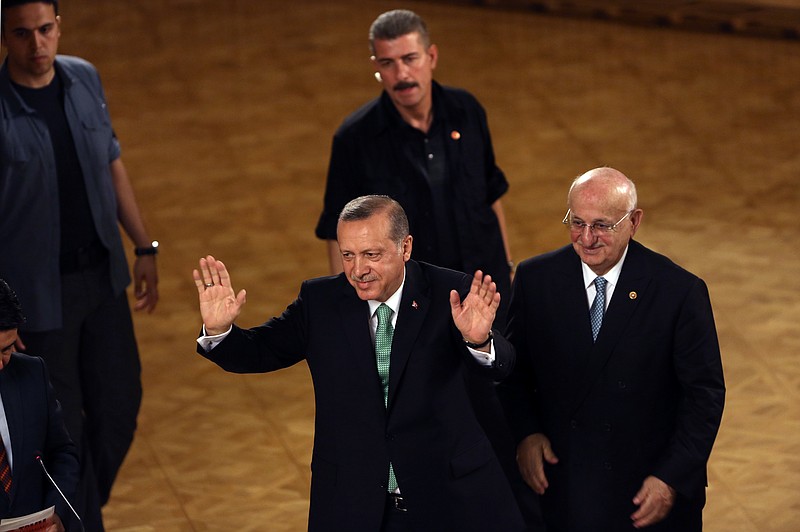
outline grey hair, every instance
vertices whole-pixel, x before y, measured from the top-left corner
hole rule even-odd
[[[343,208],[338,219],[339,223],[365,220],[377,214],[387,212],[390,224],[389,238],[399,245],[409,234],[409,224],[405,211],[398,202],[386,195],[365,195],[350,201]]]
[[[369,31],[369,42],[371,54],[375,54],[375,48],[374,44],[375,40],[393,40],[405,35],[416,32],[419,34],[425,49],[430,46],[430,38],[427,27],[423,19],[417,14],[409,10],[399,9],[386,12],[378,16],[372,24]]]

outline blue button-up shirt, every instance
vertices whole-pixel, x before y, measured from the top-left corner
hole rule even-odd
[[[60,211],[56,163],[47,125],[23,100],[13,89],[5,62],[0,70],[0,241],[2,245],[0,256],[0,274],[16,292],[28,318],[24,329],[38,331],[61,328],[62,314],[59,262],[60,242]],[[121,293],[130,282],[130,278],[118,226],[116,195],[109,165],[120,156],[120,147],[113,131],[99,74],[91,64],[77,57],[58,55],[54,64],[64,84],[64,108],[84,178],[93,220],[100,240],[109,251],[113,293]]]

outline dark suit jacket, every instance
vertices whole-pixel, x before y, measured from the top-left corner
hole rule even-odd
[[[514,360],[514,349],[499,335],[495,337],[496,361],[492,368],[481,368],[470,355],[452,321],[448,294],[453,288],[466,295],[471,280],[467,275],[410,260],[406,266],[406,279],[392,344],[388,407],[384,403],[369,326],[368,302],[359,299],[343,274],[303,282],[298,298],[279,317],[246,331],[236,327],[224,341],[208,353],[199,352],[229,372],[268,372],[307,360],[314,383],[316,406],[309,531],[379,531],[387,492],[388,467],[390,460],[417,531],[512,531],[524,528],[510,489],[487,438],[475,418],[466,393],[463,371],[483,371],[488,379],[499,379],[509,372]]]
[[[444,87],[433,81],[432,89],[435,120],[440,121],[444,131],[448,173],[452,187],[453,224],[456,231],[456,246],[461,255],[461,264],[444,264],[439,261],[436,214],[431,190],[423,170],[411,161],[422,158],[422,140],[417,140],[420,152],[417,156],[408,134],[403,132],[412,127],[404,122],[386,93],[368,103],[348,117],[334,134],[323,209],[316,228],[318,238],[335,240],[339,212],[348,201],[365,194],[387,194],[400,203],[406,212],[414,240],[414,258],[418,260],[449,267],[471,274],[478,269],[490,274],[498,285],[498,290],[505,298],[510,288],[510,272],[498,221],[491,205],[508,190],[508,182],[496,163],[490,134],[484,109],[473,95],[461,89]],[[498,323],[503,322],[508,300],[502,300]]]
[[[668,519],[657,530],[693,530],[705,499],[706,465],[721,420],[725,391],[718,342],[707,288],[702,280],[632,240],[596,344],[592,343],[587,303],[579,257],[570,246],[523,262],[516,273],[507,336],[517,349],[518,360],[513,376],[499,389],[518,440],[538,431],[547,435],[560,462],[545,469],[550,485],[541,501],[549,526],[556,531],[599,531],[632,530],[630,516],[636,510],[631,501],[646,477],[653,474],[677,490],[679,498]]]
[[[40,358],[14,352],[8,365],[0,371],[0,389],[12,444],[13,463],[12,468],[12,488],[8,497],[0,488],[0,518],[15,517],[39,511],[53,505],[65,524],[70,522],[71,514],[56,490],[45,476],[35,457],[40,454],[54,480],[58,483],[65,495],[72,500],[78,482],[79,468],[77,451],[67,432],[61,417],[61,408],[55,397],[44,361]]]

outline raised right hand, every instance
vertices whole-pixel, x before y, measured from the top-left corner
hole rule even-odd
[[[517,448],[517,461],[520,472],[525,481],[537,494],[542,495],[549,485],[544,470],[544,460],[551,464],[556,464],[558,459],[552,450],[549,439],[543,433],[536,433],[528,436],[520,442]]]
[[[205,327],[206,334],[211,336],[223,333],[228,330],[240,313],[242,307],[246,301],[246,291],[242,290],[235,296],[227,269],[223,263],[210,255],[199,260],[199,270],[193,270],[193,278],[198,291],[201,316]]]

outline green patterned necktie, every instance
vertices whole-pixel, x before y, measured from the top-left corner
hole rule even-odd
[[[392,309],[384,303],[381,303],[377,310],[378,323],[375,336],[375,347],[377,367],[381,382],[385,406],[388,406],[388,395],[389,375],[391,348],[393,333],[393,328],[391,322]],[[392,466],[390,462],[389,467],[388,492],[394,492],[398,486]]]

